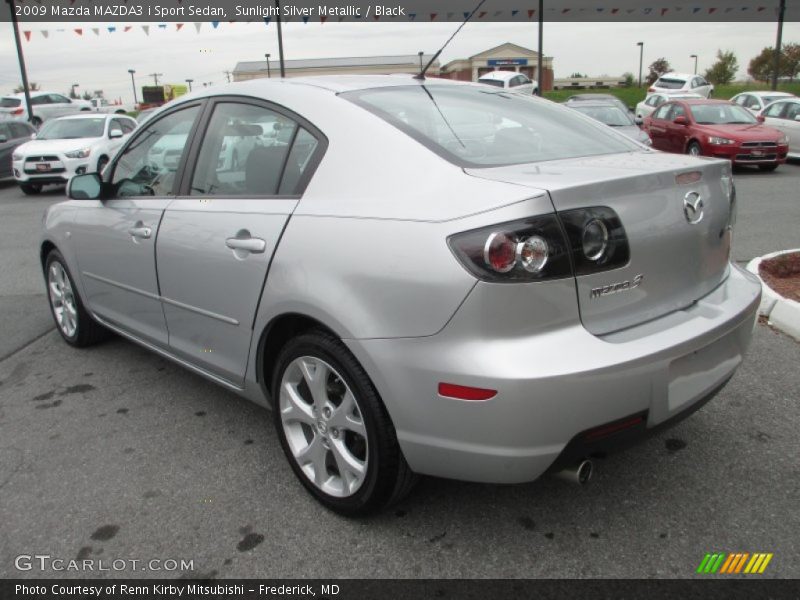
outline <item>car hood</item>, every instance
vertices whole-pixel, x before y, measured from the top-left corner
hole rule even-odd
[[[760,124],[703,125],[699,124],[694,125],[696,130],[709,135],[732,138],[739,141],[776,141],[781,138],[783,134],[777,129]]]
[[[103,140],[103,138],[80,138],[76,139],[33,140],[18,147],[17,152],[27,154],[37,154],[51,152],[61,153],[73,151],[92,146]]]

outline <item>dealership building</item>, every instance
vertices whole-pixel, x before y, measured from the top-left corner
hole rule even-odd
[[[476,81],[483,73],[495,70],[516,71],[538,81],[543,92],[553,88],[553,57],[543,57],[543,75],[541,79],[537,76],[538,52],[508,42],[464,59],[454,60],[441,67],[437,59],[428,70],[428,75],[463,81]],[[285,60],[286,77],[339,74],[394,74],[398,73],[415,74],[419,72],[421,64],[426,64],[433,56],[428,54],[415,54],[411,55],[306,59]],[[280,67],[275,57],[271,57],[268,64],[266,60],[238,62],[233,71],[234,81],[243,81],[271,76],[277,78],[280,74]]]

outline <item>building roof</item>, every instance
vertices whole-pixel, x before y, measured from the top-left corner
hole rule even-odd
[[[285,60],[285,69],[299,69],[365,67],[393,67],[413,65],[418,67],[420,60],[418,53],[411,55],[352,57],[347,57]],[[267,71],[266,59],[262,61],[242,61],[237,63],[234,69],[234,73],[245,73]],[[279,62],[277,57],[270,60],[270,69],[279,69]],[[433,54],[423,54],[422,61],[424,65],[432,58]],[[439,61],[435,61],[433,66],[437,66]]]

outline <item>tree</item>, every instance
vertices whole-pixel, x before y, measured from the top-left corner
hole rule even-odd
[[[29,82],[29,91],[38,91],[42,88],[41,87],[38,83],[33,82]],[[14,93],[23,93],[25,90],[23,85],[19,85],[14,89]]]
[[[649,65],[649,73],[647,77],[647,81],[648,85],[652,85],[658,78],[667,73],[672,71],[672,68],[666,58],[661,57]]]
[[[87,91],[84,91],[83,96],[82,96],[84,100],[90,100],[94,97]]]
[[[624,82],[624,86],[627,87],[633,87],[635,81],[633,73],[627,72],[622,75],[622,77]]]
[[[765,47],[760,54],[753,58],[750,62],[748,68],[748,74],[756,80],[765,82],[770,80],[773,74],[775,53],[773,47]],[[796,43],[791,43],[783,46],[780,55],[780,62],[778,76],[793,79],[800,73],[800,44]]]
[[[587,76],[582,74],[579,72],[575,72],[570,75],[570,78],[586,78]]]
[[[738,69],[738,61],[733,51],[724,52],[720,49],[717,53],[717,60],[705,73],[705,78],[712,83],[717,84],[727,84],[734,80]]]

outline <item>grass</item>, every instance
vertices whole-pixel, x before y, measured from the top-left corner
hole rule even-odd
[[[608,93],[620,98],[627,106],[634,106],[639,102],[645,99],[648,87],[634,88],[625,88],[570,90],[560,90],[544,92],[544,97],[557,102],[564,102],[569,96],[585,93]],[[749,83],[745,84],[730,84],[715,86],[713,98],[724,99],[729,99],[739,93],[750,90],[769,90],[769,84]],[[793,83],[781,83],[778,87],[779,91],[788,92],[800,96],[800,82]]]

